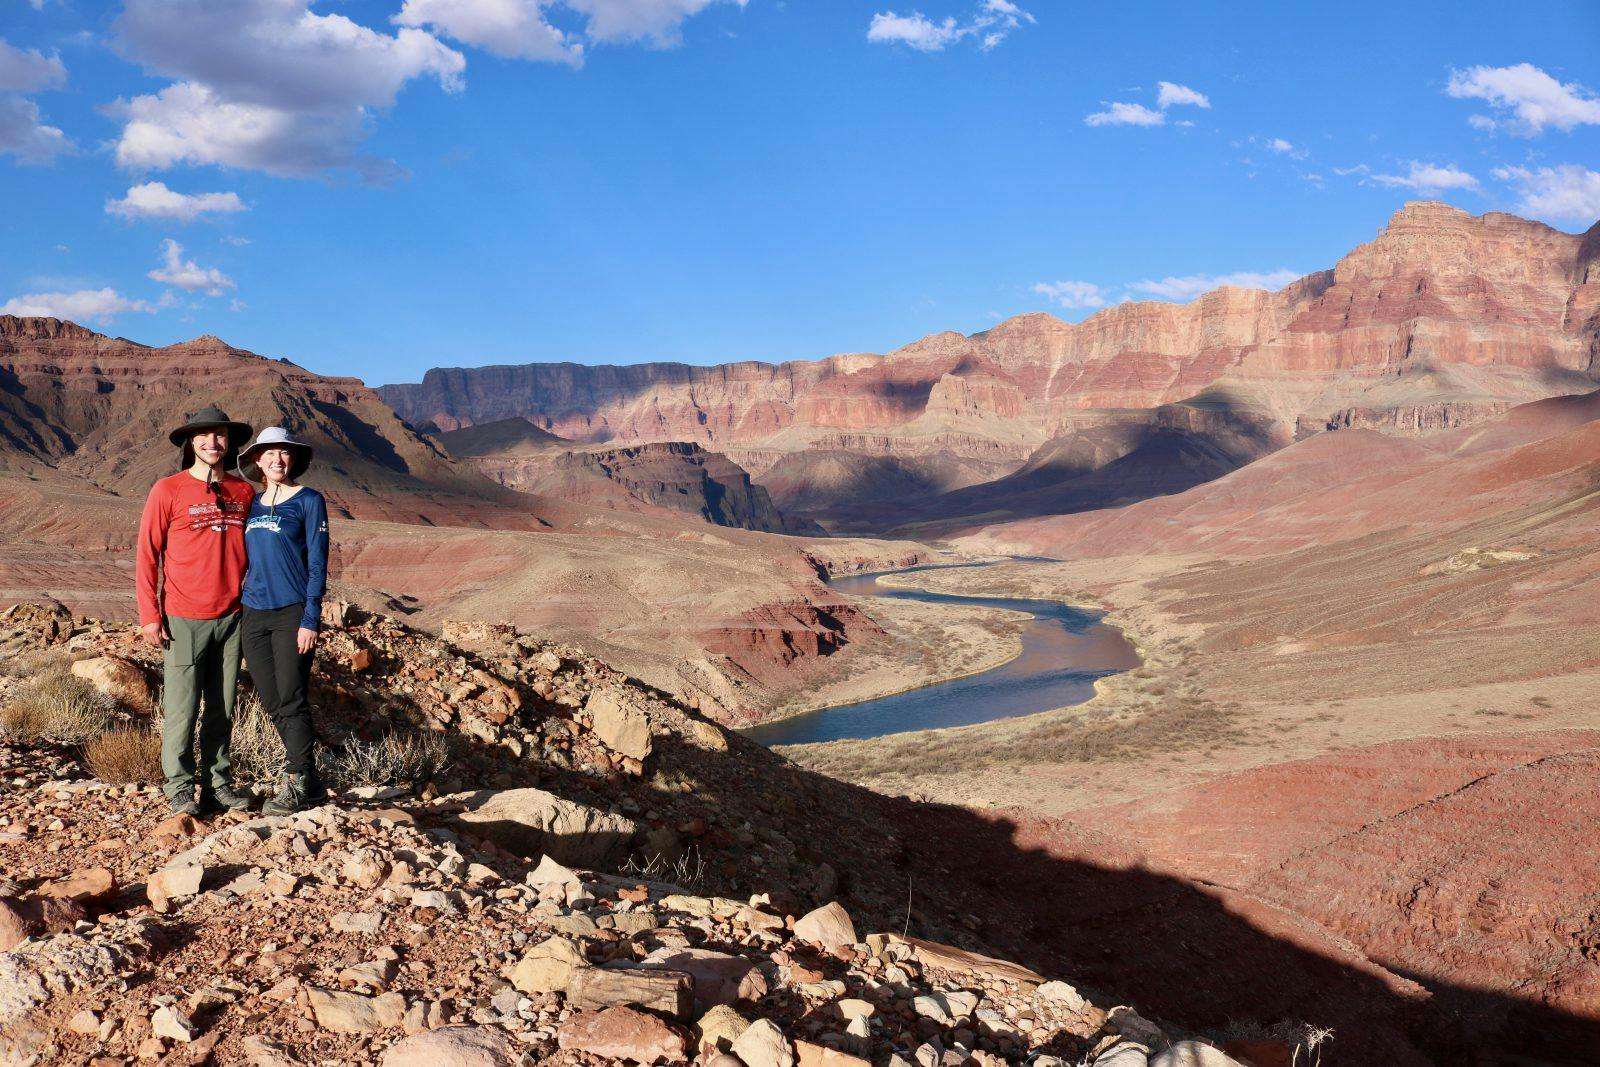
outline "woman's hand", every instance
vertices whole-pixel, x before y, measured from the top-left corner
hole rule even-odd
[[[318,631],[300,626],[297,632],[297,649],[300,654],[311,653],[318,637]]]

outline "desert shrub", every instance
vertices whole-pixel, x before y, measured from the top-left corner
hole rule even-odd
[[[68,662],[56,660],[17,686],[0,712],[0,729],[13,742],[25,745],[46,744],[83,745],[108,729],[115,711],[115,703],[87,681],[72,674]]]
[[[275,725],[264,709],[258,697],[252,693],[237,704],[232,730],[230,755],[235,782],[241,784],[267,784],[275,787],[283,774],[285,754],[282,742]]]
[[[66,662],[64,654],[57,649],[30,649],[0,658],[0,676],[21,679],[25,679],[45,672],[59,664]]]
[[[162,778],[161,757],[161,742],[159,733],[148,728],[133,726],[117,726],[90,740],[84,747],[84,761],[92,773],[102,781],[111,784],[147,784],[160,782]]]
[[[422,730],[391,730],[378,740],[368,742],[353,737],[337,750],[326,751],[319,765],[328,781],[343,788],[366,785],[378,786],[422,783],[445,769],[450,762],[448,749],[442,735]]]

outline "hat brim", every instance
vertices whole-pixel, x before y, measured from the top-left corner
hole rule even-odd
[[[240,447],[249,441],[253,431],[248,424],[231,421],[224,422],[202,422],[189,424],[174,430],[169,435],[169,440],[175,445],[181,447],[187,446],[193,435],[201,431],[211,429],[226,429],[229,440],[229,451],[237,452]]]
[[[295,456],[289,472],[289,480],[297,480],[309,467],[314,454],[311,446],[296,442],[278,442],[263,444],[255,444],[239,455],[237,469],[240,475],[251,481],[265,481],[255,459],[260,453],[273,448],[289,450]]]

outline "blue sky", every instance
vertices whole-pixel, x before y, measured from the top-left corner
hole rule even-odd
[[[1470,211],[1509,210],[1579,232],[1600,218],[1600,5],[1584,2],[1296,5],[1080,4],[1018,0],[918,0],[917,4],[813,0],[206,0],[0,0],[0,311],[69,314],[96,328],[158,345],[205,333],[324,372],[379,382],[416,380],[427,367],[499,362],[784,359],[889,349],[943,328],[974,332],[1016,313],[1046,309],[1074,321],[1121,299],[1187,299],[1220,279],[1269,285],[1331,264],[1409,199],[1441,198]]]

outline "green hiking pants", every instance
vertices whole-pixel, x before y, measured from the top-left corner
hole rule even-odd
[[[202,786],[209,788],[219,785],[231,787],[229,749],[241,652],[241,616],[238,612],[215,619],[187,619],[168,615],[166,621],[171,637],[163,656],[164,676],[162,763],[167,798],[192,798],[197,774],[195,747],[197,719]]]

